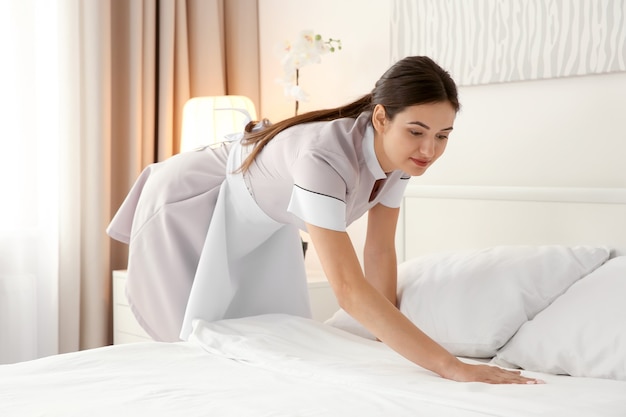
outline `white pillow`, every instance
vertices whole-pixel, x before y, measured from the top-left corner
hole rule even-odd
[[[573,283],[599,266],[609,258],[608,248],[587,246],[568,247],[559,245],[546,246],[499,246],[478,250],[443,252],[422,256],[406,261],[398,266],[398,302],[401,311],[422,330],[454,355],[479,358],[491,358],[515,333],[523,323],[532,318],[566,290]],[[365,337],[374,338],[369,332],[341,309],[325,323]]]
[[[368,330],[351,316],[341,308],[336,311],[332,317],[325,321],[325,324],[329,325],[333,327],[338,328],[358,336],[368,339],[372,340],[376,340],[376,337],[371,334]]]
[[[530,370],[556,374],[568,374],[573,376],[606,378],[626,380],[626,303],[624,299],[626,295],[626,256],[619,256],[608,261],[602,266],[571,286],[567,291],[531,321],[524,324],[517,333],[498,353],[493,362],[506,366],[515,366]]]
[[[422,330],[456,356],[491,358],[515,334],[519,327],[546,307],[572,284],[598,267],[608,259],[610,252],[607,248],[584,246],[567,247],[559,245],[541,246],[527,246],[498,246],[485,249],[443,253],[424,256],[401,264],[398,269],[398,285],[400,310]]]

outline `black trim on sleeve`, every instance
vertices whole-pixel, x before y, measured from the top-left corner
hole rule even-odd
[[[293,185],[298,188],[307,192],[308,192],[319,195],[335,199],[345,204],[347,203],[343,200],[339,198],[333,196],[318,192],[307,189],[300,186],[296,184]]]

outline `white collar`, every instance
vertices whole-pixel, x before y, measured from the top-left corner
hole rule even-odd
[[[365,131],[363,140],[362,145],[363,152],[366,164],[375,179],[382,179],[387,177],[384,171],[381,167],[377,159],[374,146],[374,130],[372,124],[367,124]]]

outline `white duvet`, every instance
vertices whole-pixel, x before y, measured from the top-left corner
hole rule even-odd
[[[268,315],[213,323],[195,322],[193,335],[188,343],[143,343],[112,346],[9,365],[0,366],[0,416],[89,416],[264,416],[511,416],[615,416],[626,417],[626,382],[606,379],[580,378],[533,373],[526,374],[546,380],[546,385],[492,385],[477,383],[459,383],[445,380],[412,364],[382,344],[361,338],[311,320],[283,315]]]

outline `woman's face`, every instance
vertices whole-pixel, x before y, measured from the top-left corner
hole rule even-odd
[[[377,157],[382,169],[386,172],[401,170],[412,176],[422,175],[443,153],[446,147],[448,138],[453,128],[456,112],[448,101],[410,106],[397,114],[392,120],[387,120],[383,106],[379,105],[374,108],[372,119],[376,133],[375,138],[375,149]]]

